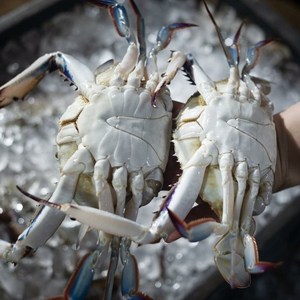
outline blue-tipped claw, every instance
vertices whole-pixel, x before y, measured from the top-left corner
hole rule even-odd
[[[125,37],[129,43],[133,42],[133,38],[130,31],[130,25],[128,15],[124,6],[119,4],[117,1],[111,0],[87,0],[90,2],[100,7],[108,9],[109,12],[111,16],[116,30],[121,37]]]
[[[169,216],[173,224],[176,229],[181,235],[181,236],[186,238],[191,242],[197,242],[202,240],[206,238],[211,235],[214,231],[215,225],[216,225],[216,221],[212,218],[204,218],[193,221],[187,224],[182,220],[173,212],[169,209],[168,210]]]
[[[156,44],[152,50],[153,53],[156,54],[160,51],[166,48],[169,44],[176,30],[185,29],[185,28],[194,27],[198,26],[199,25],[188,23],[174,23],[167,26],[163,26],[158,33],[157,36]]]
[[[246,56],[246,63],[242,71],[242,79],[246,74],[247,76],[250,72],[256,65],[259,58],[260,53],[260,49],[274,40],[270,39],[267,39],[262,41],[261,41],[252,46],[248,48]]]

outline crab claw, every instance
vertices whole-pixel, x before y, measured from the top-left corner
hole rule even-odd
[[[182,236],[186,238],[191,242],[197,242],[203,240],[212,234],[214,231],[217,223],[216,222],[213,218],[204,218],[197,220],[191,222],[187,224],[182,220],[173,212],[169,209],[168,210],[169,216],[173,224],[176,229]]]
[[[113,0],[87,0],[90,2],[100,7],[108,9],[109,12],[113,21],[113,23],[117,32],[121,37],[125,37],[129,43],[133,42],[133,37],[130,31],[130,25],[128,15],[124,6],[118,3],[117,1]]]
[[[260,53],[260,49],[266,45],[273,41],[274,40],[268,39],[261,41],[252,46],[248,48],[246,56],[246,63],[242,71],[242,78],[243,78],[250,73],[250,72],[256,65],[259,58]]]
[[[167,47],[169,44],[176,30],[183,29],[191,27],[195,27],[199,25],[188,23],[174,23],[167,26],[163,26],[160,30],[157,35],[156,44],[152,49],[150,53],[156,54]]]

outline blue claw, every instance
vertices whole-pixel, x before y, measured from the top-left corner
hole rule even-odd
[[[153,48],[151,52],[155,54],[164,49],[168,46],[173,36],[175,31],[181,29],[187,28],[189,27],[193,27],[197,26],[197,25],[189,23],[174,23],[167,26],[163,26],[158,33],[157,37],[156,44]]]
[[[130,25],[128,15],[124,6],[118,3],[117,1],[113,0],[87,0],[90,2],[98,6],[108,9],[110,14],[113,21],[113,23],[117,32],[121,37],[125,37],[129,43],[133,42],[133,38],[130,29]]]
[[[256,65],[259,58],[260,50],[262,47],[273,41],[274,40],[268,39],[259,42],[252,46],[248,48],[246,56],[246,63],[242,71],[242,78],[244,78],[244,76],[249,74],[250,72],[255,66]]]
[[[114,24],[115,27],[118,33],[121,37],[125,37],[130,43],[132,40],[130,29],[130,25],[128,16],[125,8],[123,7],[125,6],[118,5],[110,8],[110,13],[112,17]]]

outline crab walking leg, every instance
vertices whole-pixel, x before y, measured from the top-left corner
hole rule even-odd
[[[203,144],[194,154],[185,167],[177,185],[170,192],[166,199],[165,204],[155,221],[153,222],[151,227],[143,239],[137,241],[140,243],[149,243],[162,238],[166,239],[172,231],[174,227],[173,222],[169,215],[169,211],[174,212],[180,219],[184,219],[193,206],[200,192],[206,168],[210,163],[212,159],[210,155],[210,144],[208,143],[207,145]]]
[[[234,196],[234,187],[233,183],[232,170],[234,162],[234,159],[232,154],[231,153],[227,153],[222,155],[219,161],[220,170],[222,179],[223,193],[223,200],[222,219],[221,223],[227,225],[228,230],[230,228],[232,224],[231,224],[234,216],[233,214],[235,201]]]
[[[15,244],[11,244],[3,242],[1,244],[5,246],[0,248],[0,257],[10,262],[17,263],[20,259],[28,254],[37,250],[41,246],[54,234],[62,222],[65,216],[60,212],[54,211],[48,207],[43,207],[38,213],[30,225],[19,237]],[[62,175],[54,192],[50,199],[52,203],[71,202],[75,193],[78,179],[81,173],[88,169],[92,161],[89,152],[84,148],[80,148],[70,158],[62,170]]]
[[[237,182],[237,189],[233,215],[232,230],[235,233],[237,233],[239,229],[240,223],[240,219],[242,212],[242,208],[245,195],[246,191],[248,175],[248,167],[246,161],[245,161],[238,163],[235,169],[235,178]]]
[[[130,295],[134,295],[138,292],[139,284],[139,272],[136,259],[130,252],[131,239],[123,238],[120,251],[121,261],[123,265],[121,280],[121,287],[122,295],[126,297]],[[138,210],[141,205],[143,197],[144,182],[144,178],[142,172],[138,171],[131,174],[129,180],[131,188],[132,193],[132,197],[127,204],[125,212],[125,217],[131,220],[136,221]]]
[[[123,215],[125,204],[126,197],[127,179],[127,170],[125,166],[124,166],[117,168],[113,173],[112,185],[116,193],[117,202],[116,207],[115,213],[120,216],[124,216]]]
[[[131,43],[128,48],[126,53],[122,60],[116,67],[110,81],[110,85],[113,86],[120,86],[126,81],[129,74],[134,68],[136,66],[138,55],[138,50],[137,46],[133,43]]]
[[[108,9],[114,23],[116,30],[120,36],[126,38],[129,46],[125,55],[120,63],[116,67],[110,81],[110,85],[122,85],[126,81],[129,74],[134,68],[136,65],[139,54],[139,50],[135,42],[135,39],[131,32],[129,20],[125,7],[116,1],[110,1],[88,0],[91,2],[101,7],[104,7]]]
[[[44,77],[48,73],[58,70],[63,76],[74,84],[78,88],[81,93],[86,94],[88,85],[95,82],[94,76],[90,69],[71,56],[60,52],[56,52],[54,53],[46,54],[36,60],[35,62],[22,72],[0,88],[0,108],[9,104],[14,100],[23,99]]]
[[[248,182],[249,186],[249,190],[244,200],[240,220],[240,225],[242,229],[246,232],[250,232],[250,229],[255,201],[259,192],[259,186],[261,178],[259,167],[255,167],[255,168],[251,170],[250,169]]]
[[[202,184],[204,175],[206,168],[210,163],[212,159],[210,155],[210,143],[204,144],[197,150],[184,169],[181,177],[175,189],[170,192],[166,200],[166,203],[159,215],[150,228],[139,224],[133,221],[109,212],[104,211],[90,207],[71,204],[57,204],[49,202],[34,196],[24,191],[21,191],[27,196],[40,203],[57,209],[76,219],[80,222],[89,226],[92,228],[106,232],[106,233],[121,237],[127,237],[136,242],[142,244],[154,242],[161,238],[167,238],[168,234],[173,230],[173,225],[168,213],[167,208],[177,214],[180,218],[184,219],[192,207],[199,194]]]
[[[239,232],[240,228],[240,222],[243,206],[243,202],[246,192],[246,186],[248,178],[248,168],[246,162],[241,162],[236,165],[234,176],[237,182],[237,190],[233,208],[232,223],[231,229],[220,241],[215,248],[216,249],[215,262],[225,280],[233,287],[245,287],[249,285],[250,279],[248,272],[246,272],[243,259],[244,255]]]
[[[177,51],[172,54],[167,70],[164,74],[162,80],[158,83],[159,78],[158,74],[157,59],[157,54],[168,46],[170,42],[175,31],[181,29],[197,26],[197,25],[189,23],[174,23],[167,26],[163,26],[160,30],[157,35],[156,43],[149,53],[147,57],[147,61],[146,65],[147,69],[147,77],[149,77],[149,82],[155,81],[154,89],[153,88],[150,90],[154,90],[154,96],[153,94],[152,102],[154,106],[156,105],[155,100],[156,96],[162,88],[168,84],[175,76],[177,72],[183,65],[185,61],[185,55]]]
[[[184,64],[186,60],[186,56],[182,53],[178,51],[176,51],[171,54],[171,59],[170,57],[166,72],[163,74],[163,78],[162,79],[159,83],[155,89],[154,93],[155,95],[165,86],[172,81],[172,80],[176,75],[178,71]]]
[[[149,72],[150,70],[150,74],[158,72],[157,67],[157,54],[168,46],[173,36],[175,31],[186,28],[193,27],[197,26],[197,25],[189,23],[173,23],[167,26],[163,26],[159,31],[157,35],[156,42],[154,46],[150,51],[147,57],[147,66]]]
[[[114,279],[116,271],[118,265],[119,257],[120,239],[121,238],[117,236],[113,236],[111,242],[111,256],[109,265],[108,270],[108,272],[106,280],[106,284],[103,299],[107,300],[111,300],[112,296],[113,287]]]
[[[136,25],[137,35],[139,47],[139,61],[143,62],[143,64],[145,63],[147,51],[146,45],[145,34],[145,26],[144,19],[140,11],[137,6],[133,0],[131,0],[129,1],[132,8],[136,17]]]
[[[108,159],[105,158],[97,161],[94,167],[94,174],[93,176],[95,184],[96,196],[98,197],[99,201],[99,208],[105,211],[108,211],[112,213],[114,212],[114,205],[111,191],[110,186],[107,180],[109,175],[110,169],[110,165]]]
[[[144,185],[145,184],[143,175],[141,171],[139,171],[130,175],[130,184],[132,193],[132,197],[129,201],[126,206],[125,215],[125,217],[134,221],[136,220],[138,214],[138,210],[141,205],[143,197],[143,193]]]
[[[60,211],[66,214],[84,224],[88,225],[88,226],[97,230],[105,232],[109,234],[121,237],[133,237],[134,240],[144,236],[148,229],[148,227],[139,224],[133,221],[117,215],[112,213],[101,210],[88,206],[79,205],[66,203],[62,204],[59,204],[48,201],[35,196],[23,190],[22,188],[18,187],[19,190],[25,195],[35,201],[44,205]]]
[[[138,292],[139,284],[139,274],[138,267],[136,259],[130,252],[130,245],[131,243],[129,239],[123,239],[121,246],[121,259],[122,263],[124,266],[121,279],[121,290],[123,297],[127,297],[130,295],[134,295]]]
[[[127,169],[123,166],[116,169],[113,173],[112,184],[116,194],[117,201],[115,214],[122,217],[124,213],[125,202],[126,198],[127,176]],[[106,284],[104,299],[109,300],[111,299],[112,295],[113,284],[116,270],[117,268],[119,258],[120,238],[117,236],[113,236],[111,243],[111,255]]]
[[[247,196],[244,202],[243,209],[241,217],[241,227],[245,232],[249,232],[250,230],[251,223],[254,206],[256,198],[259,192],[259,185],[261,176],[258,167],[250,172],[249,179],[249,191]],[[256,273],[261,273],[278,265],[277,263],[263,262],[259,261],[259,256],[256,242],[254,237],[250,236],[249,234],[245,234],[243,241],[245,248],[245,255],[246,267],[249,273],[255,274]]]

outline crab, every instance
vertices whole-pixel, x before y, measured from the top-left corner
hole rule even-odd
[[[107,61],[94,72],[71,56],[60,52],[46,54],[38,59],[21,73],[0,88],[0,108],[8,105],[14,100],[23,99],[48,73],[56,71],[77,87],[78,95],[60,119],[60,128],[57,138],[57,153],[60,169],[60,179],[49,201],[55,203],[70,203],[73,199],[78,203],[135,222],[139,207],[148,203],[157,195],[163,185],[163,173],[167,164],[171,134],[172,112],[172,100],[168,89],[159,84],[160,79],[156,58],[158,53],[168,45],[175,30],[196,26],[189,23],[174,23],[161,29],[157,36],[157,42],[148,54],[146,48],[143,17],[133,0],[128,1],[136,16],[137,42],[130,28],[129,20],[125,6],[113,0],[89,0],[93,3],[109,11],[118,34],[126,39],[129,45],[126,53],[121,62]],[[124,297],[146,299],[138,290],[138,273],[134,256],[130,252],[130,240],[121,241],[120,237],[112,234],[109,229],[103,229],[99,236],[99,243],[94,251],[85,260],[77,278],[71,281],[76,283],[67,292],[66,298],[83,299],[92,281],[95,266],[99,267],[111,248],[111,257],[106,290],[104,298],[111,299],[113,280],[120,253],[124,267],[122,282],[122,292]],[[16,264],[25,256],[34,252],[45,243],[56,232],[66,215],[48,207],[41,207],[29,226],[18,238],[15,245],[0,239],[0,258]],[[79,235],[79,243],[88,230],[88,226],[82,225]]]
[[[261,273],[275,267],[279,264],[260,261],[256,241],[254,237],[255,225],[253,216],[261,214],[265,207],[270,203],[276,163],[276,132],[273,120],[273,106],[264,91],[264,83],[249,74],[257,63],[261,48],[270,42],[269,40],[259,42],[249,48],[246,55],[246,62],[240,72],[239,63],[240,57],[238,41],[242,27],[241,25],[234,37],[231,45],[226,45],[220,30],[207,6],[204,2],[207,11],[214,25],[229,66],[229,78],[215,83],[204,71],[191,54],[184,54],[178,51],[172,53],[167,70],[156,89],[161,90],[171,81],[181,66],[199,91],[189,99],[179,113],[173,135],[175,153],[181,166],[182,174],[175,186],[170,190],[161,209],[150,227],[145,226],[128,219],[90,207],[72,204],[57,204],[48,202],[26,193],[26,195],[43,204],[60,211],[95,229],[104,230],[114,235],[127,237],[139,244],[151,243],[161,239],[167,240],[175,227],[180,234],[193,242],[200,241],[213,234],[217,240],[214,247],[216,265],[224,278],[233,288],[243,288],[249,286],[251,281],[251,274]],[[200,197],[216,213],[214,218],[203,218],[187,224],[183,221]]]

